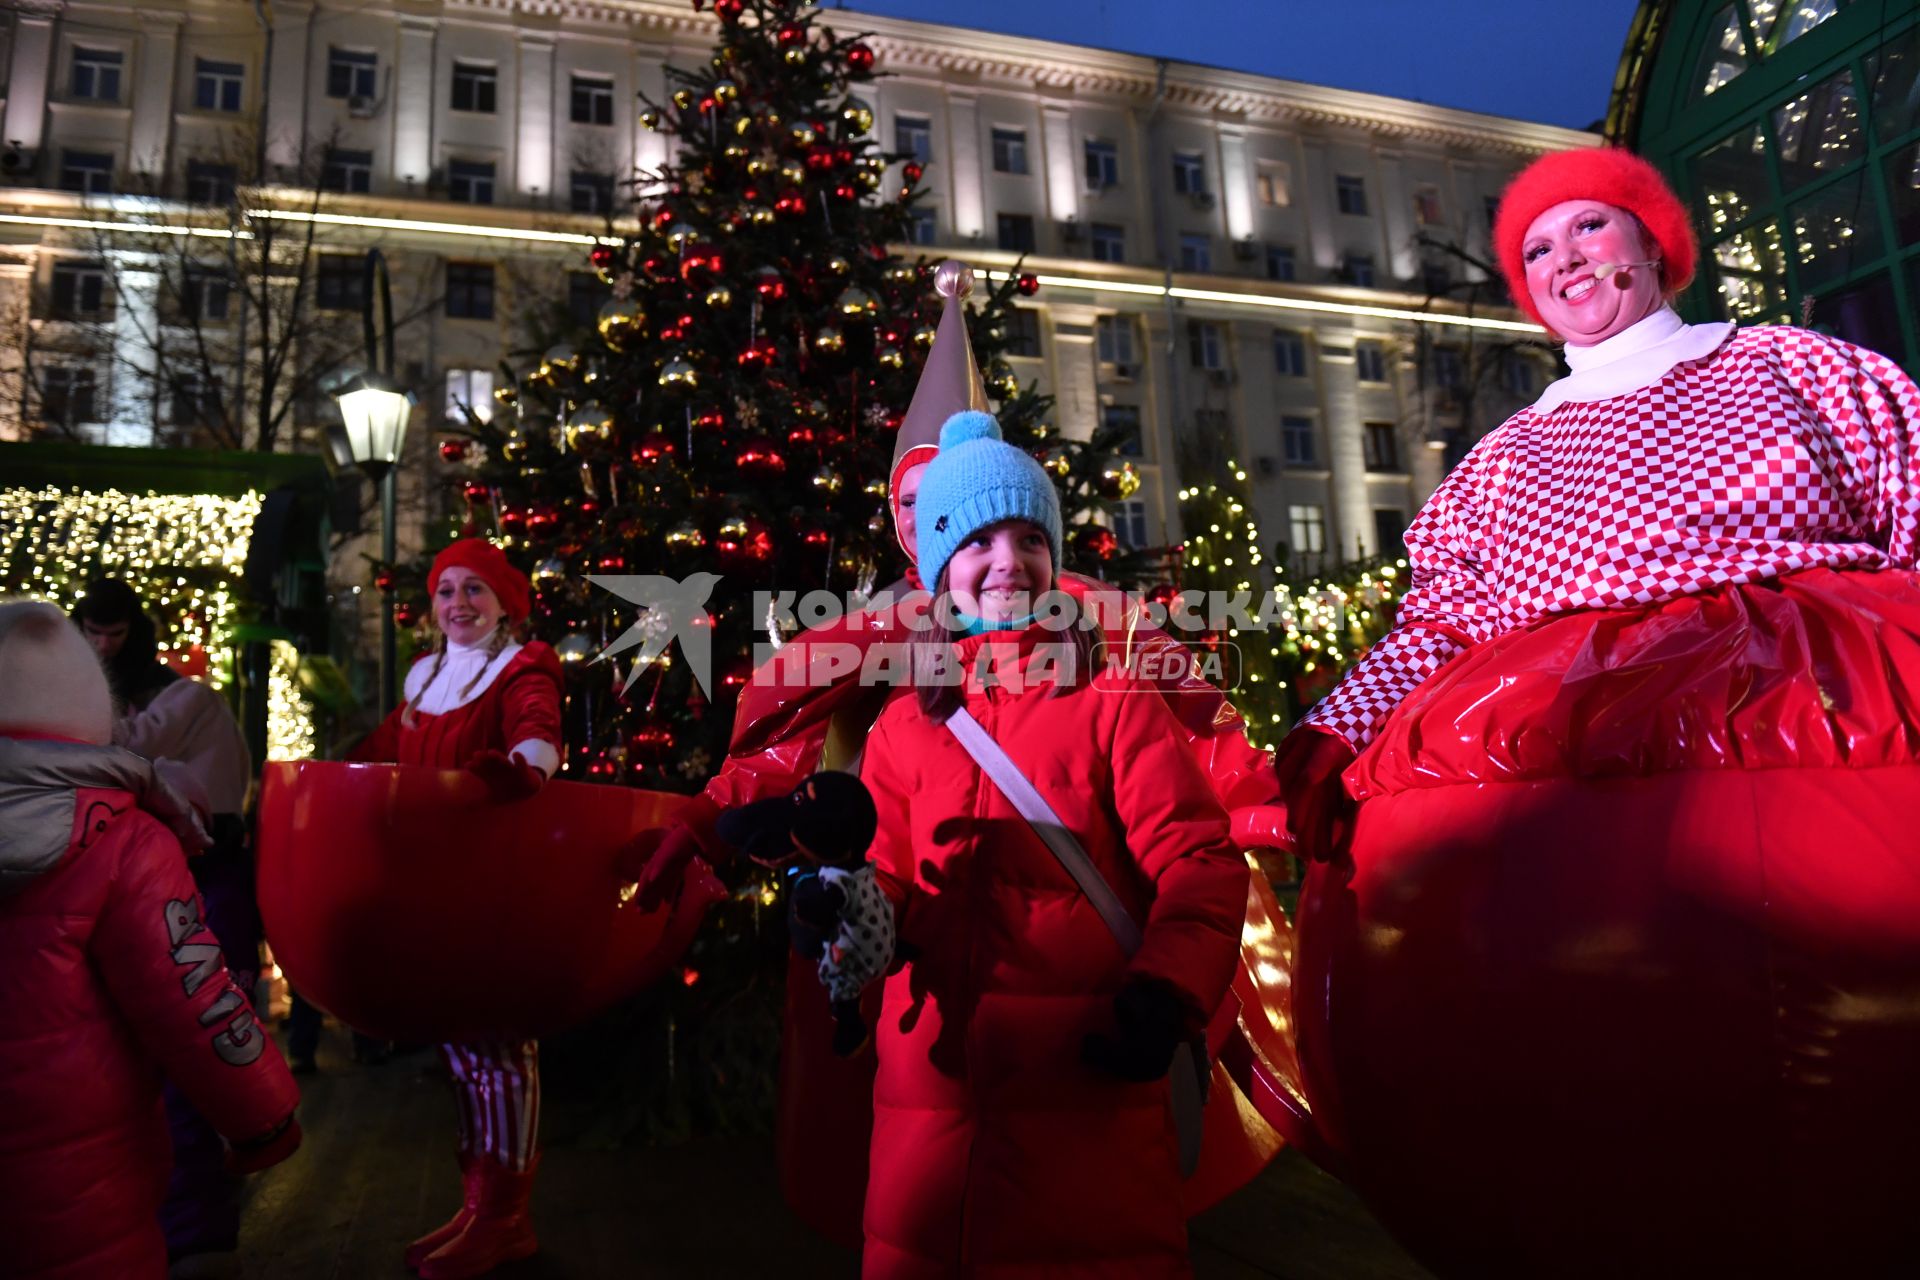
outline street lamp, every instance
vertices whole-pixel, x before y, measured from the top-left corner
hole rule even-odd
[[[337,398],[344,427],[344,444],[348,460],[380,487],[382,519],[382,564],[390,567],[396,555],[396,466],[401,452],[412,409],[412,398],[394,382],[393,329],[390,288],[383,256],[377,248],[367,252],[363,296],[363,318],[368,367]],[[383,717],[393,709],[396,638],[390,600],[382,600],[379,706]],[[375,309],[376,291],[381,308],[384,343],[376,342]]]

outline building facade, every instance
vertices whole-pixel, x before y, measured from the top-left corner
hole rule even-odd
[[[466,403],[485,413],[499,361],[524,362],[544,323],[599,301],[584,258],[629,178],[664,161],[666,139],[638,123],[635,93],[665,96],[667,67],[704,62],[714,41],[713,20],[680,0],[365,0],[337,3],[152,0],[138,8],[79,0],[17,0],[5,20],[0,145],[0,436],[52,431],[127,444],[215,436],[229,447],[309,448],[333,409],[325,389],[357,359],[362,255],[377,245],[393,267],[402,377],[423,401],[411,439],[416,483],[438,466],[429,429]],[[1059,427],[1084,438],[1100,423],[1132,428],[1145,485],[1115,521],[1132,546],[1176,541],[1181,438],[1200,434],[1244,467],[1266,539],[1307,566],[1395,548],[1404,525],[1466,443],[1535,395],[1554,369],[1543,335],[1507,306],[1486,268],[1492,206],[1509,175],[1541,151],[1595,144],[1592,135],[1382,97],[975,31],[836,12],[831,26],[870,32],[883,75],[867,95],[882,146],[919,157],[932,193],[908,251],[1039,273],[1043,286],[1023,315],[1011,372],[1057,397]],[[228,209],[247,199],[273,206],[272,234],[236,240]]]

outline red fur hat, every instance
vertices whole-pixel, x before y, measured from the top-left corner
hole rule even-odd
[[[450,567],[461,567],[481,578],[492,590],[500,602],[510,622],[519,622],[528,617],[530,610],[530,585],[527,577],[510,563],[501,549],[485,538],[463,538],[450,544],[436,556],[428,580],[428,594],[433,595],[443,572]]]
[[[1493,230],[1493,245],[1514,303],[1537,322],[1543,322],[1529,295],[1521,248],[1528,228],[1542,212],[1567,200],[1591,199],[1633,212],[1656,242],[1661,261],[1662,286],[1669,295],[1683,290],[1693,277],[1698,251],[1688,210],[1654,165],[1621,148],[1599,147],[1544,154],[1513,178],[1501,197]]]

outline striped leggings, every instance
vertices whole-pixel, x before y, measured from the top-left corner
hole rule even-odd
[[[452,1079],[458,1115],[459,1147],[462,1156],[485,1154],[515,1171],[525,1171],[536,1153],[540,1095],[537,1040],[441,1045],[441,1052]]]

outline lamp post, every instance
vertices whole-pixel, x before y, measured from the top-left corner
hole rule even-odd
[[[390,566],[396,556],[396,467],[410,418],[413,399],[394,382],[393,326],[390,289],[384,258],[377,248],[367,252],[363,292],[363,318],[368,367],[337,397],[342,418],[347,452],[353,464],[380,487],[382,518],[382,563]],[[393,710],[396,639],[391,603],[382,600],[379,708],[383,716]],[[375,306],[377,288],[384,342],[376,341]]]

